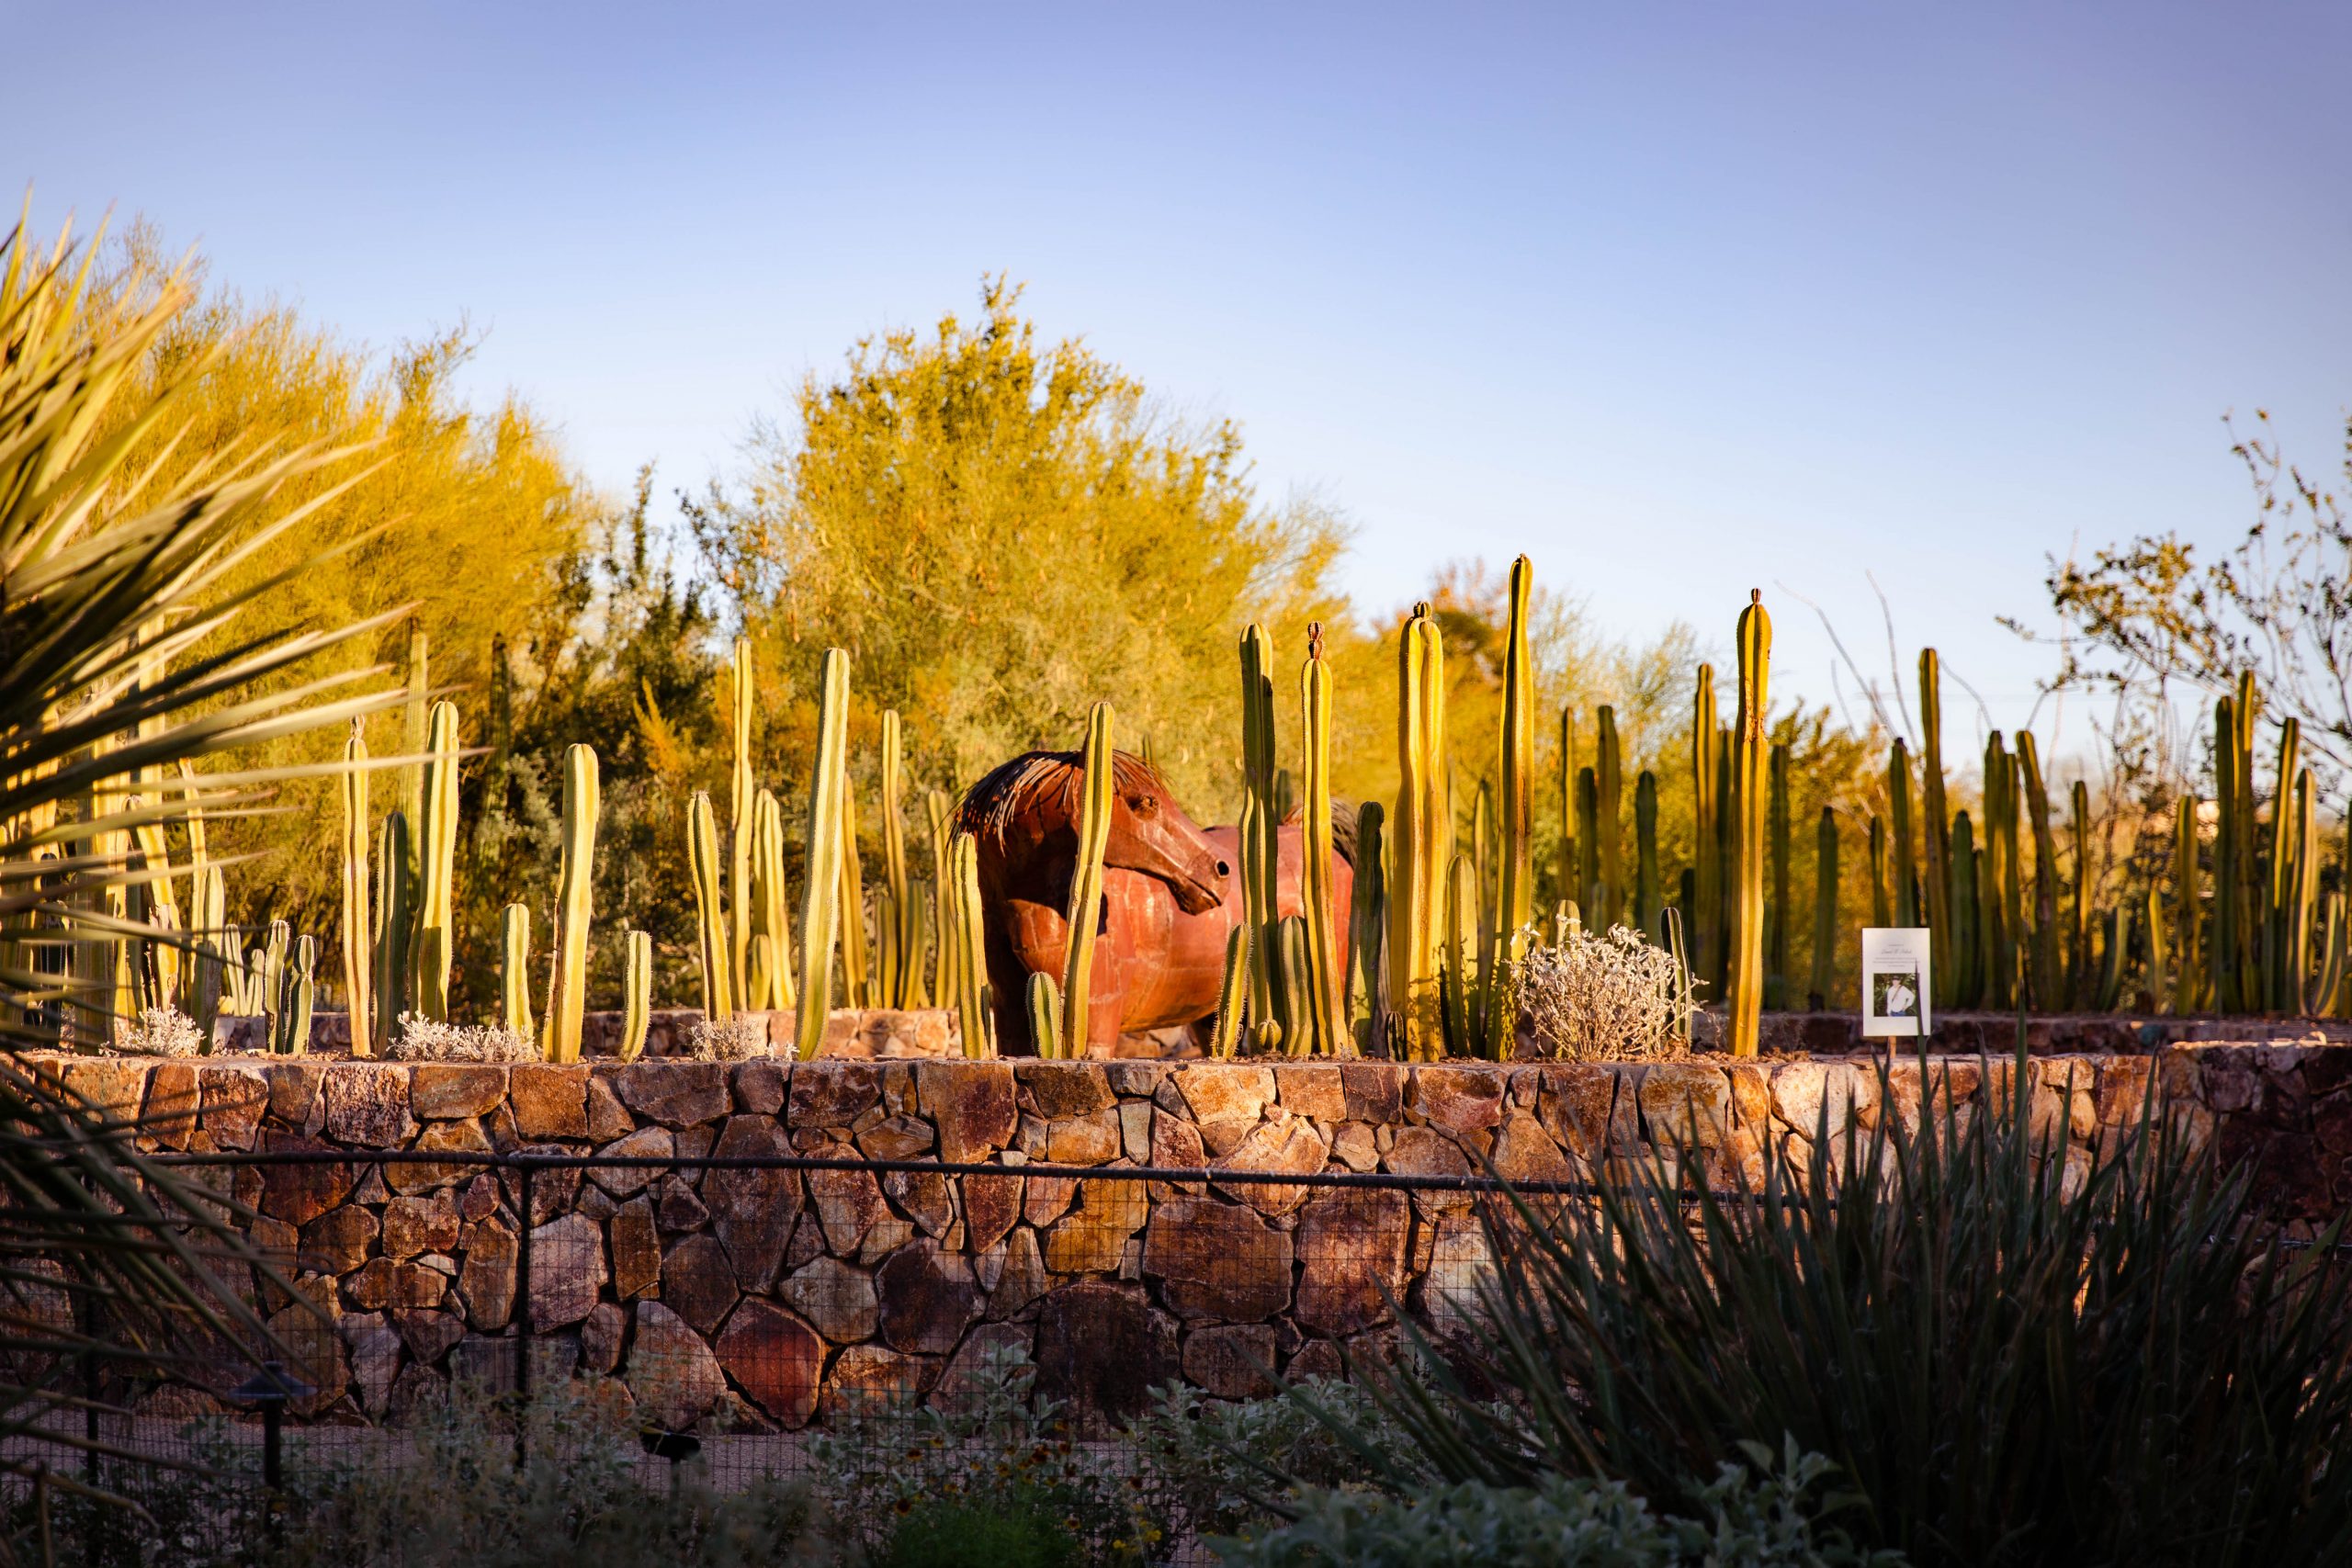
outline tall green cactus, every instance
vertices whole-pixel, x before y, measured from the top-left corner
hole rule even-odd
[[[765,939],[769,958],[768,987],[762,997],[747,997],[747,1006],[754,1010],[790,1010],[795,1006],[794,963],[788,919],[788,899],[785,871],[786,836],[781,805],[772,791],[763,788],[756,795],[753,810],[752,897],[755,940]]]
[[[876,976],[880,1006],[903,1009],[912,1005],[917,978],[913,972],[916,952],[912,928],[916,907],[910,892],[901,801],[902,726],[899,713],[886,709],[881,721],[880,822],[882,838],[884,886],[893,921],[888,938],[892,961]]]
[[[1573,705],[1563,705],[1560,716],[1558,786],[1561,818],[1561,830],[1557,871],[1558,883],[1556,902],[1577,898],[1578,860],[1575,789],[1578,767],[1577,722]]]
[[[371,998],[368,840],[370,828],[368,755],[360,720],[355,717],[345,747],[345,770],[339,778],[342,810],[341,864],[341,948],[352,1054],[356,1057],[369,1056],[375,1035]]]
[[[2176,803],[2172,868],[2174,907],[2172,952],[2174,981],[2167,1010],[2177,1015],[2194,1012],[2201,1001],[2206,980],[2200,941],[2200,907],[2198,844],[2198,796],[2184,791]]]
[[[191,919],[198,936],[189,1014],[198,1029],[200,1051],[209,1055],[232,964],[236,962],[234,932],[226,925],[225,884],[222,866],[198,859],[193,875]],[[364,1055],[365,1039],[354,1032],[354,1055]]]
[[[290,1049],[290,1021],[286,1014],[289,992],[288,961],[291,937],[288,921],[274,919],[268,925],[262,953],[260,998],[265,1021],[265,1032],[272,1053],[284,1054]]]
[[[1300,681],[1305,801],[1302,838],[1301,902],[1304,922],[1304,1005],[1297,1010],[1309,1024],[1310,1039],[1297,1043],[1293,1054],[1340,1055],[1352,1044],[1347,1026],[1344,978],[1340,970],[1333,841],[1330,739],[1333,698],[1330,669],[1324,657],[1322,625],[1317,621],[1308,626],[1308,657],[1302,666]],[[1527,874],[1523,823],[1517,852],[1521,861],[1515,884],[1523,894]],[[1503,874],[1508,884],[1512,875],[1507,852]],[[1519,780],[1523,794],[1527,782],[1523,772]],[[1532,763],[1532,739],[1526,760]]]
[[[506,905],[502,914],[501,976],[502,1025],[509,1032],[526,1040],[535,1032],[530,1006],[528,966],[531,934],[529,906],[518,902]]]
[[[1517,962],[1523,933],[1533,919],[1534,897],[1532,820],[1535,761],[1534,673],[1527,630],[1533,569],[1527,556],[1516,557],[1510,571],[1510,604],[1504,659],[1499,768],[1498,922],[1506,962]]]
[[[424,758],[428,747],[428,710],[430,699],[429,640],[420,617],[412,615],[408,619],[401,751],[413,760],[401,764],[402,812],[412,829],[408,850],[412,858],[403,868],[410,884],[409,902],[413,919],[421,881],[422,827],[426,817]]]
[[[1717,853],[1724,804],[1718,793],[1721,762],[1717,753],[1720,731],[1712,666],[1702,662],[1698,669],[1692,713],[1691,769],[1695,909],[1690,910],[1693,973],[1711,984],[1720,978],[1725,946],[1720,920],[1725,895],[1722,883],[1722,863]],[[1582,897],[1581,888],[1569,896]]]
[[[986,976],[985,940],[976,840],[970,833],[959,832],[952,840],[950,881],[955,896],[956,933],[954,952],[957,971],[956,987],[965,1055],[970,1058],[993,1058],[996,1053],[991,1017],[992,998]]]
[[[954,914],[956,907],[950,864],[953,806],[945,792],[934,788],[926,795],[926,813],[930,827],[933,856],[933,946],[936,964],[933,1005],[953,1010],[959,1005],[956,988],[956,931]]]
[[[1278,881],[1280,807],[1276,797],[1276,747],[1271,639],[1262,626],[1253,622],[1242,633],[1239,649],[1242,708],[1243,799],[1239,829],[1244,919],[1252,942],[1250,1019],[1253,1027],[1275,1020],[1281,1006],[1274,924],[1279,913]]]
[[[846,743],[850,694],[849,654],[839,649],[828,649],[820,665],[819,726],[811,772],[803,910],[800,924],[800,964],[795,1055],[804,1061],[815,1059],[821,1048],[831,997],[831,972],[841,927]],[[971,1055],[970,1018],[967,1014],[966,1049]],[[977,890],[968,918],[977,919]]]
[[[1821,809],[1816,829],[1816,870],[1808,1009],[1817,1012],[1825,1008],[1833,987],[1834,964],[1838,934],[1838,916],[1839,836],[1834,808],[1825,805]]]
[[[1288,916],[1277,921],[1276,946],[1285,979],[1277,991],[1282,999],[1279,1042],[1292,1056],[1305,1056],[1310,1052],[1313,1035],[1306,921],[1303,916]]]
[[[1398,765],[1400,784],[1390,827],[1395,848],[1389,893],[1390,930],[1387,961],[1391,1009],[1398,1020],[1405,1059],[1432,1059],[1441,1050],[1443,1039],[1439,974],[1441,935],[1453,849],[1452,818],[1447,791],[1442,638],[1426,604],[1418,604],[1399,633]]]
[[[873,979],[869,958],[862,857],[859,851],[855,793],[846,773],[845,752],[838,810],[841,839],[839,867],[839,942],[845,1005],[854,1008],[873,1007]]]
[[[2240,926],[2241,884],[2252,868],[2242,868],[2238,826],[2241,809],[2237,757],[2241,731],[2233,698],[2226,694],[2216,700],[2213,747],[2217,818],[2214,859],[2213,929],[2209,953],[2209,987],[2215,1010],[2225,1013],[2243,1010],[2246,1005],[2239,982],[2244,970]]]
[[[1791,897],[1791,869],[1789,777],[1790,748],[1788,742],[1774,742],[1770,749],[1767,825],[1770,899],[1765,959],[1765,1007],[1784,1011],[1790,1007],[1790,932],[1793,913]]]
[[[1214,1058],[1230,1058],[1237,1054],[1240,1039],[1242,1020],[1247,1005],[1249,982],[1250,949],[1247,930],[1238,923],[1228,930],[1219,989],[1219,998],[1207,1055]]]
[[[2057,905],[2057,856],[2048,793],[2038,758],[2038,746],[2030,731],[2019,730],[2016,739],[2016,760],[2023,779],[2026,806],[2034,840],[2033,917],[2029,959],[2033,1005],[2045,1009],[2054,1009],[2062,993]]]
[[[390,811],[379,827],[377,881],[374,908],[374,971],[372,989],[375,1009],[371,1034],[374,1054],[380,1055],[389,1047],[402,1017],[413,1010],[410,953],[413,930],[413,885],[407,872],[413,860],[407,818],[402,811]]]
[[[2295,959],[2298,946],[2308,955],[2307,930],[2299,936],[2300,905],[2297,860],[2300,847],[2295,794],[2299,771],[2300,723],[2291,716],[2282,720],[2275,773],[2262,954],[2265,987],[2263,1010],[2274,1012],[2301,1011],[2303,968]]]
[[[1657,842],[1658,794],[1656,774],[1645,768],[1637,776],[1635,796],[1636,865],[1634,905],[1634,925],[1647,941],[1663,944],[1658,923],[1660,909],[1660,873]]]
[[[1894,924],[1899,927],[1917,927],[1919,923],[1917,864],[1913,852],[1913,821],[1911,780],[1907,746],[1899,737],[1892,744],[1888,767],[1889,817],[1889,853]]]
[[[1599,835],[1599,870],[1603,899],[1596,922],[1603,931],[1623,923],[1626,900],[1622,852],[1622,756],[1613,707],[1604,705],[1597,709],[1596,818]]]
[[[600,778],[597,756],[589,745],[576,743],[567,747],[561,801],[562,841],[554,922],[550,984],[543,1048],[547,1060],[560,1063],[577,1062],[581,1054],[587,988],[587,960],[593,908],[593,876],[595,839],[600,813]],[[706,819],[709,809],[707,796],[701,799]]]
[[[1104,858],[1116,794],[1114,775],[1114,713],[1107,702],[1092,704],[1082,753],[1083,766],[1077,852],[1066,911],[1065,966],[1061,988],[1062,1023],[1060,1034],[1074,1056],[1083,1056],[1091,1042],[1090,1008],[1094,952],[1102,909]]]
[[[1767,709],[1771,634],[1770,616],[1762,606],[1760,590],[1752,590],[1750,605],[1741,614],[1737,626],[1739,703],[1733,734],[1731,808],[1735,829],[1733,867],[1736,897],[1732,970],[1728,989],[1730,1050],[1735,1056],[1755,1056],[1759,1047],[1764,922]]]
[[[1868,854],[1871,888],[1871,924],[1878,928],[1888,928],[1894,921],[1888,890],[1886,840],[1883,819],[1874,813],[1869,818]]]
[[[2091,952],[2092,940],[2090,809],[2086,782],[2076,778],[2069,790],[2069,832],[2072,874],[2068,924],[2067,993],[2074,1008],[2089,1007],[2098,981]]]
[[[1975,1007],[1981,999],[1984,971],[1980,894],[1977,886],[1980,852],[1976,850],[1971,814],[1963,811],[1954,814],[1950,843],[1951,933],[1948,945],[1956,972],[1951,996],[1952,1006]]]
[[[2292,796],[2293,818],[2291,865],[2280,918],[2282,931],[2281,990],[2276,1003],[2277,1009],[2304,1016],[2315,1010],[2310,989],[2312,979],[2312,933],[2318,892],[2318,848],[2312,784],[2309,768],[2298,766]]]
[[[2165,919],[2160,891],[2153,881],[2145,887],[2139,919],[2144,942],[2146,1010],[2153,1012],[2171,1011],[2170,998],[2171,987]]]
[[[1929,931],[1931,998],[1937,1006],[1951,1006],[1959,967],[1951,943],[1953,922],[1951,851],[1942,760],[1940,728],[1940,669],[1936,649],[1924,648],[1917,658],[1922,742],[1920,775],[1924,859],[1924,918]]]
[[[1600,820],[1596,769],[1589,766],[1579,769],[1577,783],[1577,818],[1579,847],[1579,878],[1574,897],[1582,911],[1588,911],[1594,923],[1605,931],[1605,887],[1600,864]]]
[[[419,827],[420,881],[414,952],[416,1011],[428,1020],[446,1020],[448,1014],[448,984],[455,951],[455,863],[458,807],[458,712],[454,704],[443,701],[433,704],[428,727],[428,760],[424,767],[423,801],[424,815]]]
[[[1378,1043],[1378,1022],[1382,1010],[1380,977],[1387,917],[1385,874],[1385,811],[1378,802],[1363,802],[1357,812],[1351,928],[1350,967],[1352,977],[1349,1019],[1351,1036],[1360,1050],[1372,1050]]]
[[[627,932],[624,947],[624,1024],[618,1053],[623,1063],[636,1060],[643,1051],[649,1034],[653,953],[650,933],[632,929]]]
[[[2001,732],[1995,730],[1987,738],[1983,766],[1984,852],[1986,858],[1979,876],[1980,931],[1984,981],[1981,1000],[1986,1007],[2006,1008],[2013,1002],[2019,927],[2019,911],[2015,760],[2006,749]]]
[[[282,1005],[283,1032],[280,1054],[306,1055],[309,1048],[315,997],[316,945],[314,937],[305,933],[295,942],[292,961],[287,976],[288,993]]]
[[[727,919],[730,976],[741,981],[749,975],[749,948],[754,930],[752,886],[756,824],[756,789],[751,758],[755,692],[752,643],[748,637],[738,636],[733,641],[729,666],[730,756]],[[765,996],[751,996],[739,983],[733,1001],[747,1011],[763,1008]]]
[[[731,1019],[734,1011],[729,939],[722,900],[718,849],[715,814],[707,792],[696,791],[690,799],[688,819],[690,873],[696,909],[698,958],[705,1015],[714,1024]]]
[[[1046,1060],[1062,1059],[1065,1055],[1062,1034],[1064,1004],[1060,991],[1050,976],[1041,972],[1032,972],[1028,977],[1026,1000],[1033,1046],[1038,1057]]]

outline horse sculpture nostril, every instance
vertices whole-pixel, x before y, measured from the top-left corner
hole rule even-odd
[[[1228,863],[1220,858],[1216,863],[1216,874],[1220,879],[1230,875],[1231,868]]]

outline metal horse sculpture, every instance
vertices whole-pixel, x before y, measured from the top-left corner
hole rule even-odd
[[[1198,827],[1174,801],[1158,772],[1135,755],[1114,753],[1114,813],[1105,852],[1104,897],[1094,954],[1086,1043],[1109,1047],[1123,1034],[1197,1022],[1215,1014],[1227,931],[1243,919],[1238,829]],[[1077,852],[1077,825],[1083,779],[1081,752],[1030,752],[1001,764],[972,787],[959,807],[956,827],[975,836],[999,1050],[1021,1054],[1033,1050],[1026,1004],[1028,976],[1036,972],[1061,977],[1067,945],[1066,910]],[[1279,833],[1278,912],[1301,913],[1302,829],[1291,824]],[[1352,874],[1345,857],[1335,852],[1333,875],[1339,962],[1344,973]]]

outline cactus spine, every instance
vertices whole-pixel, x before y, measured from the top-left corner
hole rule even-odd
[[[707,792],[696,791],[690,799],[688,821],[690,872],[695,899],[697,926],[697,947],[705,1016],[713,1024],[730,1019],[734,1012],[728,934],[721,898],[719,863],[715,816]]]
[[[353,1055],[368,1056],[375,1036],[370,987],[369,875],[368,858],[369,801],[368,751],[358,718],[353,720],[345,750],[345,769],[339,780],[342,808],[341,879],[341,948]],[[194,854],[198,841],[192,821],[191,850]],[[200,880],[206,868],[199,865],[197,874]],[[203,897],[196,896],[200,909]]]
[[[1244,793],[1239,834],[1244,916],[1252,944],[1250,1018],[1253,1028],[1275,1020],[1281,1005],[1275,924],[1278,915],[1278,830],[1282,814],[1276,798],[1275,737],[1272,643],[1263,627],[1253,622],[1244,630],[1238,649],[1241,677]]]
[[[1790,980],[1790,929],[1793,914],[1791,896],[1789,773],[1790,747],[1785,741],[1771,744],[1769,759],[1768,812],[1768,862],[1770,894],[1765,961],[1765,1006],[1779,1010],[1788,1010]]]
[[[1078,851],[1066,912],[1065,969],[1061,988],[1062,1025],[1059,1034],[1074,1055],[1083,1055],[1091,1041],[1091,984],[1096,939],[1102,911],[1103,863],[1114,802],[1114,714],[1108,703],[1096,702],[1091,708],[1083,754],[1082,793],[1078,821]]]
[[[730,755],[729,848],[727,908],[730,976],[749,977],[749,948],[754,930],[752,886],[756,805],[751,750],[754,694],[752,643],[746,636],[733,639],[730,662]],[[763,1008],[766,995],[750,995],[747,985],[739,999],[741,1009],[754,1010]]]
[[[1521,955],[1521,934],[1533,919],[1532,800],[1535,763],[1533,663],[1530,653],[1527,624],[1532,576],[1532,562],[1523,554],[1513,560],[1510,575],[1510,607],[1504,663],[1499,768],[1498,923],[1504,960],[1515,963]]]
[[[1924,919],[1929,929],[1931,1000],[1937,1005],[1950,1005],[1959,968],[1951,942],[1953,920],[1951,856],[1940,739],[1940,675],[1939,656],[1934,649],[1924,649],[1918,656],[1918,671],[1922,742],[1920,775],[1924,858]]]
[[[623,1062],[635,1061],[644,1049],[649,1032],[652,971],[652,945],[650,934],[639,929],[627,931],[624,948],[624,1027],[618,1053]]]
[[[1442,1044],[1439,960],[1453,833],[1445,770],[1444,683],[1442,637],[1426,604],[1418,605],[1399,635],[1398,758],[1400,783],[1392,825],[1395,855],[1389,897],[1390,935],[1387,962],[1391,1009],[1398,1017],[1406,1059],[1433,1058]]]
[[[428,727],[428,759],[424,767],[422,796],[424,814],[419,828],[420,882],[414,955],[416,1011],[425,1019],[446,1020],[448,1010],[448,983],[455,950],[454,878],[458,803],[458,713],[454,704],[444,701],[433,704]]]
[[[408,959],[413,921],[413,884],[405,872],[412,859],[408,819],[402,811],[389,811],[379,829],[374,927],[375,970],[372,987],[375,1010],[370,1036],[376,1055],[383,1054],[402,1016],[411,1010]]]
[[[1246,929],[1237,923],[1227,932],[1217,1008],[1208,1053],[1214,1058],[1230,1058],[1236,1055],[1239,1042],[1242,1018],[1247,1005],[1249,985],[1250,946]]]
[[[544,1046],[547,1060],[562,1063],[576,1062],[580,1057],[587,986],[586,967],[593,908],[593,866],[600,806],[600,779],[597,757],[590,746],[576,743],[567,747],[561,802],[562,844],[553,934],[553,955]],[[707,798],[703,799],[703,811],[707,818]]]
[[[814,1060],[820,1049],[831,997],[831,973],[842,911],[846,735],[850,695],[850,657],[841,649],[828,649],[820,665],[819,726],[811,773],[803,911],[800,925],[800,976],[795,1055],[800,1060]],[[966,1048],[970,1055],[972,1043],[967,1015]]]
[[[1380,976],[1386,922],[1385,813],[1379,802],[1365,802],[1358,807],[1351,931],[1350,967],[1353,979],[1349,1017],[1351,1034],[1359,1049],[1370,1050],[1378,1041],[1377,1028],[1381,1010]]]
[[[1695,905],[1690,935],[1694,947],[1693,968],[1702,980],[1714,981],[1721,977],[1725,947],[1720,919],[1725,896],[1722,882],[1722,863],[1717,852],[1724,803],[1717,793],[1719,775],[1719,723],[1712,666],[1702,663],[1698,668],[1692,716],[1691,762],[1694,821],[1693,852]],[[1582,897],[1580,887],[1569,896]]]
[[[752,891],[755,940],[765,939],[770,970],[765,993],[745,998],[752,1010],[789,1010],[794,1007],[793,953],[788,926],[788,906],[785,870],[785,830],[781,806],[771,790],[760,789],[754,801]]]
[[[1653,772],[1645,768],[1637,776],[1635,796],[1636,867],[1634,908],[1634,926],[1648,940],[1664,945],[1658,923],[1660,909],[1660,876],[1657,830],[1657,781]]]
[[[1816,869],[1808,1010],[1818,1011],[1826,1008],[1833,985],[1835,953],[1838,935],[1838,914],[1839,838],[1834,808],[1824,805],[1819,815],[1816,830]]]
[[[968,832],[956,833],[951,847],[951,883],[955,889],[956,992],[965,1055],[971,1058],[990,1058],[997,1055],[990,1016],[992,998],[986,978],[985,943],[976,840]]]
[[[1031,1033],[1035,1053],[1041,1059],[1055,1060],[1064,1057],[1062,1026],[1063,998],[1052,976],[1041,972],[1033,972],[1028,978],[1026,997]]]
[[[1751,590],[1751,603],[1737,623],[1739,699],[1732,746],[1733,866],[1736,893],[1732,972],[1728,988],[1730,1048],[1734,1056],[1752,1056],[1758,1053],[1762,994],[1766,735],[1765,724],[1771,636],[1770,617],[1761,604],[1760,590]]]
[[[508,1032],[526,1039],[535,1033],[529,1001],[528,968],[531,931],[529,907],[519,902],[507,904],[503,912],[501,979],[502,1023]]]
[[[1329,748],[1332,697],[1331,672],[1323,654],[1323,629],[1319,621],[1308,626],[1308,657],[1301,668],[1301,708],[1305,788],[1301,887],[1305,930],[1304,1006],[1297,1010],[1307,1021],[1311,1038],[1295,1043],[1293,1052],[1336,1055],[1350,1045],[1342,976],[1340,972],[1335,885]],[[1521,863],[1515,886],[1524,894],[1527,872],[1523,824],[1516,852]],[[1503,870],[1508,886],[1512,874],[1508,852]],[[1522,733],[1529,757],[1532,762],[1532,739]],[[1523,795],[1526,774],[1518,775]],[[1506,750],[1510,728],[1506,718]]]
[[[1593,922],[1603,931],[1623,923],[1625,904],[1622,851],[1622,756],[1612,706],[1603,705],[1597,709],[1597,757],[1595,773],[1596,824],[1599,835],[1598,870],[1601,887],[1601,904]]]

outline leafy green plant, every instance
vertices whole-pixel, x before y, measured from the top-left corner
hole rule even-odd
[[[1083,1562],[1077,1540],[1055,1519],[1043,1501],[1019,1492],[991,1501],[936,1501],[919,1504],[900,1520],[885,1548],[876,1556],[876,1568],[1076,1568]]]
[[[2335,1233],[2292,1252],[2256,1223],[2245,1171],[2225,1172],[2157,1107],[2089,1154],[2064,1151],[2067,1109],[2029,1067],[1987,1062],[1981,1093],[1954,1067],[1921,1066],[1931,1086],[1924,1111],[1882,1069],[1876,1100],[1826,1097],[1808,1150],[1759,1149],[1760,1182],[1739,1199],[1679,1182],[1676,1168],[1724,1170],[1690,1148],[1582,1204],[1512,1205],[1488,1217],[1496,1262],[1446,1359],[1419,1340],[1417,1381],[1363,1369],[1386,1416],[1408,1433],[1426,1469],[1444,1481],[1532,1487],[1549,1475],[1603,1475],[1659,1498],[1738,1442],[1772,1433],[1826,1458],[1870,1502],[1850,1525],[1859,1540],[1928,1562],[2318,1563],[2352,1553],[2352,1492],[2330,1478],[2352,1420],[2352,1271],[2334,1256]],[[1398,1473],[1366,1442],[1368,1472]]]

